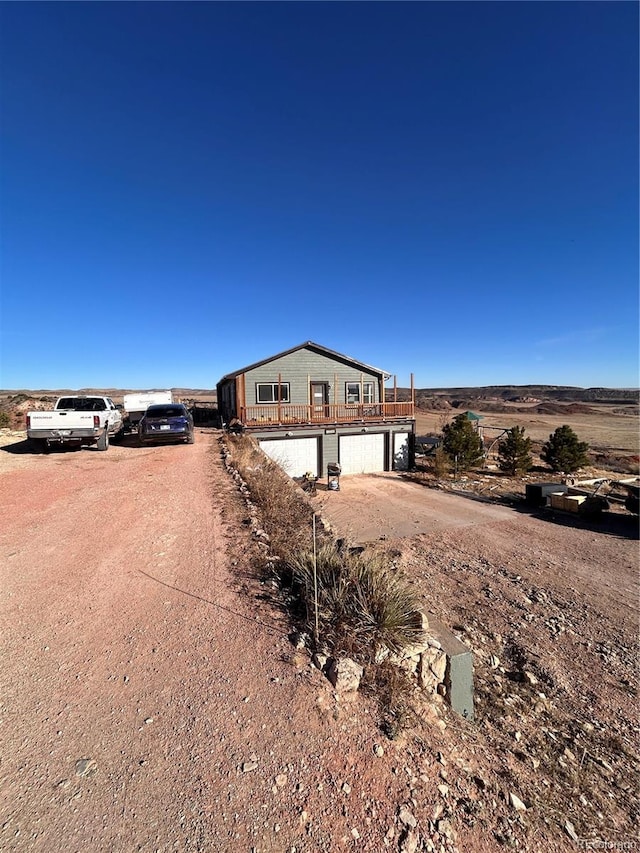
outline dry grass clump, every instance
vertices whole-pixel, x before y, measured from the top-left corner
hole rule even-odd
[[[395,653],[421,640],[423,635],[420,616],[420,601],[414,591],[392,568],[387,555],[379,552],[361,553],[339,547],[333,542],[328,542],[319,547],[315,556],[312,550],[306,550],[291,556],[287,563],[291,576],[292,588],[304,603],[310,624],[315,617],[314,564],[317,586],[318,620],[322,637],[335,649],[339,648],[366,661],[373,660],[380,649],[386,648]]]

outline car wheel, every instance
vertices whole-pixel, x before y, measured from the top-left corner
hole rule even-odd
[[[187,437],[187,443],[190,444],[194,444],[194,433],[192,432],[190,432]]]
[[[104,451],[108,450],[109,446],[109,436],[108,429],[105,427],[104,431],[100,436],[97,441],[97,449],[100,451]]]

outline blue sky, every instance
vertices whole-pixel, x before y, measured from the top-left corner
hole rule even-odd
[[[212,388],[223,374],[309,340],[388,370],[405,386],[413,372],[417,387],[525,383],[623,387],[638,386],[638,4],[625,2],[261,3],[4,3],[0,4],[1,185],[1,388],[174,387]]]

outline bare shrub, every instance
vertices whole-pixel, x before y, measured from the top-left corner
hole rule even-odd
[[[380,716],[380,727],[389,739],[393,740],[399,737],[403,731],[415,725],[418,719],[418,714],[415,708],[414,695],[414,686],[407,672],[386,660],[376,666],[367,668],[361,686],[362,690],[375,698]]]
[[[442,435],[444,428],[450,424],[452,417],[451,413],[445,412],[438,416],[437,422],[438,432]]]
[[[436,477],[440,478],[446,475],[449,471],[451,467],[451,460],[442,446],[436,448],[433,458],[433,472]]]

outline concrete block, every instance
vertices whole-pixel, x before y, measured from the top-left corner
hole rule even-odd
[[[446,655],[447,661],[444,679],[444,683],[446,687],[446,698],[452,709],[467,719],[472,721],[474,717],[473,692],[473,653],[455,635],[438,620],[430,614],[429,619],[429,632],[440,644]]]

